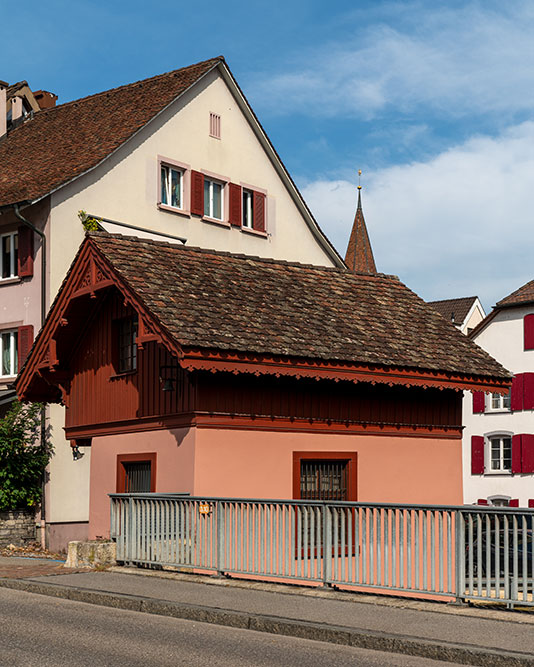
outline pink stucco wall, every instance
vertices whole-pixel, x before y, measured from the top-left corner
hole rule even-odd
[[[186,428],[167,431],[151,431],[93,438],[92,442],[89,517],[89,539],[109,536],[109,525],[110,507],[108,494],[116,492],[117,466],[117,456],[121,454],[156,453],[156,492],[176,492],[193,493],[195,430]]]
[[[116,490],[117,454],[157,453],[156,492],[187,492],[197,496],[252,497],[259,498],[293,498],[293,451],[357,452],[357,497],[358,501],[434,504],[462,504],[461,439],[456,439],[320,433],[320,434],[219,429],[178,429],[171,431],[155,431],[94,438],[92,446],[89,538],[109,535],[109,501],[107,494]]]

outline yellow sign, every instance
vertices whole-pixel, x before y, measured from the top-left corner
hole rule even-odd
[[[200,514],[204,514],[206,515],[211,513],[211,508],[209,504],[207,503],[200,503],[199,506],[199,512]]]

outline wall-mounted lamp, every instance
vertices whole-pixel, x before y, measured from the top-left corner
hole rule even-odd
[[[175,386],[177,378],[177,370],[178,370],[176,366],[161,366],[160,369],[159,378],[162,385],[162,392],[171,392],[175,390]]]
[[[78,444],[74,440],[72,445],[71,443],[71,445],[73,460],[76,461],[80,458],[80,452]]]
[[[79,439],[75,439],[71,440],[71,448],[73,460],[76,461],[80,459],[84,456],[84,453],[80,451],[80,447],[90,447],[92,442],[92,438],[83,438]]]

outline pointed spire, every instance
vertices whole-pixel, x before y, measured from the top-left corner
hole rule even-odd
[[[363,213],[361,201],[361,186],[360,184],[361,170],[358,170],[358,200],[357,209],[349,241],[345,258],[345,263],[352,272],[377,273],[376,267]]]

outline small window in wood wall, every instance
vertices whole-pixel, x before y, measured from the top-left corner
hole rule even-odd
[[[210,112],[210,136],[214,138],[221,139],[221,119],[220,115]]]

